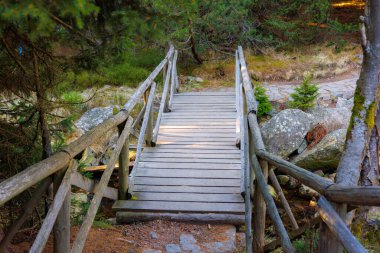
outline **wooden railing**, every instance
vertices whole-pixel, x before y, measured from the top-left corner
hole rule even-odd
[[[43,197],[52,182],[54,187],[54,199],[32,246],[30,252],[42,252],[51,232],[54,231],[54,252],[61,253],[71,252],[76,253],[82,252],[88,234],[103,197],[114,199],[127,199],[127,193],[133,192],[133,183],[144,142],[148,146],[152,146],[156,143],[162,113],[169,111],[169,106],[174,92],[178,91],[178,79],[176,67],[176,62],[178,53],[171,44],[166,56],[148,77],[137,89],[129,100],[118,113],[86,133],[62,150],[0,183],[0,206],[32,186],[38,185],[32,197],[24,207],[24,211],[18,219],[5,231],[5,235],[0,244],[0,252],[5,252],[11,240]],[[99,182],[94,181],[84,177],[77,171],[78,165],[75,159],[89,146],[105,135],[109,131],[116,128],[119,130],[119,138]],[[70,249],[70,200],[71,184],[79,187],[94,194],[83,222],[73,244]],[[153,102],[157,85],[154,81],[162,70],[163,74],[163,92],[158,116],[154,127]],[[131,136],[138,136],[136,160],[130,176],[129,173],[129,140]],[[111,188],[108,184],[117,161],[119,159],[119,189]],[[129,115],[143,97],[144,105],[135,120]],[[139,135],[137,129],[141,122]]]
[[[367,252],[364,248],[352,234],[344,222],[336,212],[329,201],[357,206],[380,206],[380,187],[343,187],[287,161],[266,151],[262,138],[257,118],[257,104],[244,57],[243,51],[240,46],[236,52],[236,86],[237,95],[240,99],[240,107],[245,104],[244,108],[237,109],[244,116],[240,118],[240,143],[244,165],[244,192],[246,207],[246,238],[247,252],[263,252],[268,249],[264,244],[265,226],[265,215],[267,211],[278,234],[282,249],[286,252],[295,252],[288,234],[282,221],[274,201],[268,190],[267,179],[269,178],[277,193],[291,222],[293,230],[291,234],[299,234],[298,230],[306,229],[299,228],[292,213],[274,173],[275,168],[299,181],[303,184],[317,191],[321,195],[316,205],[320,218],[327,226],[348,252]],[[251,208],[251,197],[253,201],[253,218]],[[320,253],[328,253],[324,249],[320,247]],[[250,226],[253,219],[253,228]],[[325,233],[322,229],[320,233]]]

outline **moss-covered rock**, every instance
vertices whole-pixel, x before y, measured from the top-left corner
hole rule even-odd
[[[337,168],[344,149],[345,138],[347,129],[340,129],[332,132],[327,135],[315,146],[311,150],[307,150],[291,161],[301,167],[312,171],[316,170],[321,169],[325,172],[329,170],[333,170]]]

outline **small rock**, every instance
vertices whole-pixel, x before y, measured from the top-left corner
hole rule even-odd
[[[304,151],[306,150],[307,146],[307,140],[306,142],[305,138],[297,150],[297,153],[300,154]]]
[[[313,197],[317,197],[319,196],[318,192],[307,186],[303,184],[302,184],[300,188],[299,187],[299,192],[301,196],[312,198]]]
[[[197,245],[196,244],[196,239],[192,236],[194,235],[188,234],[181,234],[180,237],[180,244],[184,252],[199,252],[201,251],[199,246]]]
[[[326,178],[328,178],[333,182],[335,182],[336,173],[333,173],[326,176]]]
[[[195,77],[194,81],[195,79],[195,82],[200,82],[200,83],[205,81],[203,79],[199,77]]]
[[[277,178],[280,184],[281,185],[283,186],[287,185],[290,180],[290,177],[286,175],[278,175]]]
[[[371,207],[368,212],[367,217],[367,221],[368,225],[375,227],[375,229],[380,229],[380,207]]]
[[[318,175],[322,177],[324,176],[324,174],[322,170],[316,170],[318,171],[314,171],[313,173]]]
[[[180,245],[174,244],[167,244],[165,247],[167,253],[180,253],[181,251],[180,247],[178,246]]]
[[[149,234],[150,238],[153,239],[158,239],[157,233],[155,231],[151,231]]]
[[[289,177],[289,187],[290,189],[294,189],[298,187],[301,183],[296,179],[292,177]]]

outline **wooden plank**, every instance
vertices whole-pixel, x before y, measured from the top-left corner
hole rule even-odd
[[[218,125],[222,124],[229,123],[229,125],[235,125],[235,121],[234,118],[228,119],[222,119],[224,118],[218,119],[214,119],[210,120],[199,118],[185,118],[181,119],[177,118],[166,118],[161,121],[164,123],[174,123],[172,124],[181,123],[192,124],[192,123],[204,125]]]
[[[221,125],[200,125],[182,124],[183,125],[178,124],[174,125],[166,124],[167,125],[161,124],[160,129],[186,129],[203,130],[210,129],[208,130],[219,129],[230,130],[234,131],[235,127],[235,126],[231,124],[232,125],[219,124]]]
[[[239,154],[239,150],[235,149],[221,149],[217,150],[213,149],[195,149],[197,148],[192,149],[188,148],[186,149],[182,149],[178,148],[178,149],[163,148],[159,147],[161,148],[150,149],[146,148],[147,149],[144,149],[143,155],[147,155],[156,154],[159,156],[161,155],[165,156],[167,152],[168,153],[171,154],[175,156],[176,155],[182,156],[183,155],[189,155],[189,156],[198,154],[213,155],[222,155],[220,156],[227,155],[235,155]]]
[[[162,213],[140,212],[120,212],[120,211],[116,213],[116,219],[117,223],[130,223],[140,221],[164,220],[176,221],[183,222],[193,222],[207,224],[225,224],[240,225],[244,225],[244,216],[240,214],[235,214],[213,213],[206,213],[202,214],[198,213],[168,213],[160,212]]]
[[[172,169],[147,169],[141,168],[136,172],[136,177],[165,178],[207,178],[216,179],[220,178],[221,179],[233,179],[240,178],[240,171],[238,170],[194,170]]]
[[[172,137],[160,135],[158,138],[158,142],[160,143],[165,142],[179,142],[177,143],[184,142],[197,142],[195,143],[203,142],[207,142],[211,143],[216,142],[235,142],[235,137]]]
[[[174,95],[177,97],[184,96],[234,96],[234,93],[231,91],[212,91],[210,92],[185,92]]]
[[[221,187],[228,186],[235,186],[240,187],[240,179],[204,179],[180,178],[173,180],[174,179],[168,177],[166,178],[154,178],[138,177],[135,181],[135,185],[174,185],[179,186],[183,185],[192,186],[217,186]]]
[[[198,143],[183,144],[183,143],[174,144],[170,143],[171,144],[159,144],[158,146],[161,150],[166,149],[179,149],[184,150],[182,149],[201,150],[236,150],[236,148],[235,144],[230,143],[227,145],[222,145],[224,146],[218,145],[213,145]]]
[[[96,191],[97,185],[98,183],[91,179],[85,177],[81,174],[78,172],[74,172],[71,179],[71,184],[76,186],[88,192],[92,193]],[[109,187],[107,186],[104,192],[104,197],[109,198],[107,199],[117,200],[118,198],[118,192],[116,188]]]
[[[184,115],[182,114],[177,114],[167,115],[162,118],[165,119],[181,119],[179,120],[186,119],[234,119],[235,121],[235,115],[198,115],[195,113],[193,114]]]
[[[236,186],[232,187],[217,187],[195,186],[169,186],[165,185],[161,186],[151,185],[136,185],[135,188],[135,192],[151,192],[156,193],[160,192],[167,193],[193,193],[214,194],[240,194],[240,188]]]
[[[195,111],[188,110],[184,110],[179,113],[180,112],[172,112],[163,114],[163,116],[181,116],[190,115],[194,115],[203,116],[201,115],[211,116],[215,115],[214,111],[205,111],[201,110]],[[220,111],[216,113],[218,114],[217,115],[231,116],[235,116],[237,112],[233,111]]]
[[[208,138],[206,137],[219,138],[234,138],[235,136],[233,132],[231,131],[219,133],[217,131],[216,133],[211,131],[209,132],[190,132],[192,131],[185,132],[179,131],[181,132],[162,131],[160,134],[161,137],[184,137],[188,138],[193,137],[200,138],[198,137],[203,137]]]
[[[172,202],[170,201],[181,202],[203,202],[210,203],[208,202],[227,203],[242,203],[244,198],[239,194],[214,194],[192,193],[158,193],[142,192],[138,192],[133,195],[140,201],[165,201]]]
[[[162,168],[163,169],[215,169],[219,170],[221,169],[225,170],[238,169],[240,170],[240,164],[225,164],[205,163],[165,163],[149,162],[145,162],[141,161],[139,165],[139,169],[145,168],[149,168],[158,169]]]
[[[197,128],[193,129],[185,128],[160,128],[160,134],[170,134],[174,135],[179,134],[179,135],[184,134],[203,134],[208,136],[208,134],[227,134],[231,135],[234,131],[234,127],[230,127],[232,128]]]
[[[205,142],[201,141],[197,142],[191,141],[168,141],[162,140],[164,141],[159,140],[158,143],[158,144],[167,145],[173,144],[188,145],[197,146],[195,145],[212,146],[230,146],[235,144],[235,142],[233,141],[223,141]]]
[[[179,107],[173,106],[172,110],[170,111],[173,113],[199,113],[203,112],[205,113],[220,112],[224,112],[235,113],[236,111],[235,107],[231,106],[232,107],[224,107],[222,108],[218,107],[214,108],[204,107],[185,107],[177,106]]]
[[[141,211],[139,210],[152,211],[162,211],[185,212],[195,212],[206,213],[210,212],[221,213],[244,213],[244,205],[241,203],[213,203],[191,202],[174,202],[152,201],[127,201],[119,200],[113,205],[113,209],[116,210]]]
[[[237,153],[226,153],[222,154],[215,152],[210,154],[206,153],[195,154],[193,153],[190,154],[186,152],[180,153],[170,153],[152,152],[152,153],[144,151],[142,155],[142,160],[147,160],[153,158],[196,158],[221,159],[221,160],[226,159],[237,159],[238,163],[240,163],[240,155]],[[159,152],[159,149],[155,150]]]
[[[240,164],[240,159],[224,159],[218,158],[220,159],[210,158],[171,158],[173,157],[165,158],[150,158],[148,157],[140,160],[142,161],[141,162],[161,163],[204,163],[225,164]]]

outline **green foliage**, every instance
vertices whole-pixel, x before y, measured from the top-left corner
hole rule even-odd
[[[296,253],[312,253],[317,251],[318,247],[318,238],[319,238],[317,230],[313,230],[307,229],[304,236],[301,237],[301,239],[295,240],[293,243],[293,245],[296,251]]]
[[[291,94],[290,95],[293,100],[288,103],[290,104],[288,104],[290,108],[295,108],[300,109],[304,111],[313,108],[315,105],[316,99],[319,93],[318,92],[318,88],[315,84],[311,84],[310,82],[311,80],[311,76],[306,76],[308,77],[305,77],[301,85],[300,86],[295,88],[295,92]]]
[[[256,100],[258,103],[258,111],[257,113],[258,117],[261,117],[268,114],[272,109],[272,104],[270,103],[268,95],[266,95],[266,89],[260,85],[256,85],[255,88],[254,93]]]
[[[141,67],[137,67],[132,65],[128,62],[124,62],[124,63],[116,65],[113,65],[104,69],[104,74],[106,78],[111,84],[118,85],[127,85],[135,87],[148,76],[150,72],[146,69]]]
[[[62,98],[63,101],[67,103],[80,103],[84,100],[83,99],[80,93],[76,91],[69,91],[71,92],[64,93],[61,98]]]

